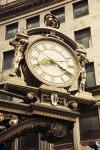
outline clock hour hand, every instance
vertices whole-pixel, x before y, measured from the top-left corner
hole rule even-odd
[[[33,65],[33,67],[37,67],[38,65],[42,65],[47,66],[51,64],[51,61],[48,59],[45,58],[43,59],[36,64]]]

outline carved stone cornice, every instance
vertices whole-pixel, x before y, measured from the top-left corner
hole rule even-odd
[[[60,107],[53,107],[49,105],[43,104],[34,104],[36,103],[28,104],[18,103],[11,101],[4,100],[0,100],[0,111],[2,111],[12,113],[12,112],[16,114],[27,115],[29,116],[38,115],[46,116],[52,118],[58,119],[60,118],[61,120],[65,120],[69,121],[68,120],[72,122],[75,122],[77,116],[79,116],[79,112],[75,111],[77,112],[68,109],[66,108],[67,109]]]
[[[60,0],[20,0],[22,1],[18,0],[16,1],[14,1],[10,3],[3,5],[0,6],[0,21],[3,21],[9,18],[13,18],[17,16],[22,15],[24,14],[38,9],[43,8],[52,4],[57,3],[55,2],[60,2]]]

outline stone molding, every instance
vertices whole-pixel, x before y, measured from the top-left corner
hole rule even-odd
[[[41,8],[46,7],[49,5],[54,4],[57,2],[60,2],[60,0],[41,0],[43,1],[39,0],[17,0],[18,1],[14,1],[10,3],[3,5],[0,6],[0,21],[3,21],[8,19],[13,18],[17,16],[22,15],[29,12],[34,11]]]

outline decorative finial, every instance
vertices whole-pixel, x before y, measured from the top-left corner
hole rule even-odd
[[[58,29],[60,26],[60,22],[59,21],[54,15],[50,14],[46,14],[44,18],[44,22],[47,27],[50,27]]]

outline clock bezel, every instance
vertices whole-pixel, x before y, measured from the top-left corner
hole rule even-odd
[[[62,87],[62,88],[71,86],[75,81],[76,80],[77,80],[80,74],[80,64],[78,60],[78,58],[74,51],[69,45],[62,41],[58,39],[56,39],[52,37],[41,37],[43,38],[39,38],[35,40],[32,42],[30,43],[25,52],[25,59],[27,66],[29,69],[32,75],[35,76],[41,83],[51,86],[60,88],[58,87]],[[28,59],[28,53],[30,49],[33,45],[34,44],[37,42],[41,41],[44,40],[48,40],[56,42],[60,44],[68,50],[65,50],[70,52],[73,57],[75,61],[76,67],[76,71],[74,75],[74,77],[69,80],[68,81],[68,82],[61,83],[57,84],[53,84],[53,83],[46,80],[42,78],[40,77],[42,76],[37,75],[30,65]]]

